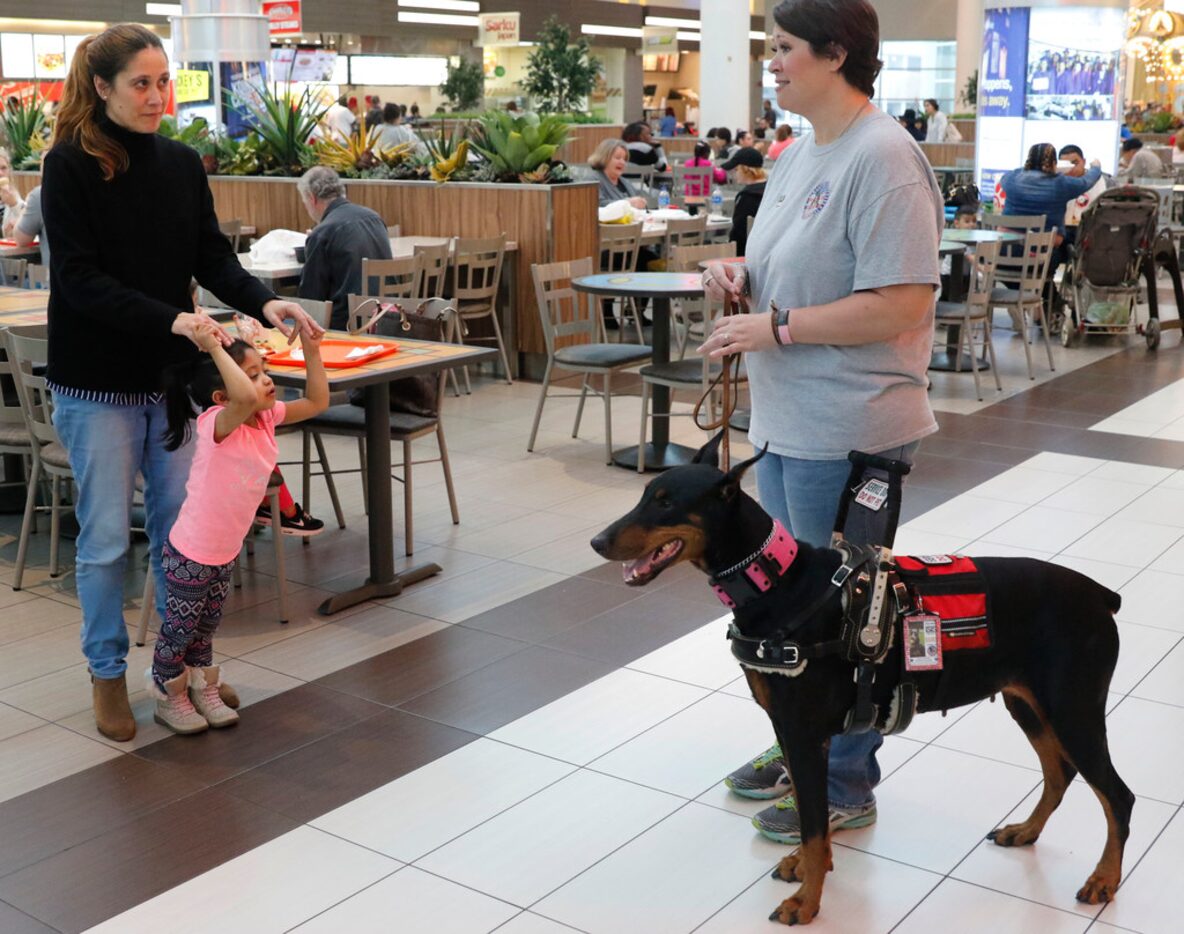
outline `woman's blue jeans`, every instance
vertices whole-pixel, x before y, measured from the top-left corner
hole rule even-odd
[[[165,409],[163,405],[119,405],[81,400],[59,394],[54,397],[54,425],[67,450],[77,490],[76,513],[80,531],[76,544],[76,584],[83,614],[81,644],[92,674],[99,679],[114,679],[125,673],[129,639],[123,614],[125,573],[130,545],[131,508],[137,472],[143,475],[147,533],[150,543],[150,569],[155,577],[156,610],[163,620],[166,589],[161,566],[162,548],[183,501],[194,447],[190,443],[171,453],[164,449]]]
[[[828,547],[842,493],[851,468],[847,460],[804,460],[767,453],[755,466],[759,499],[764,509],[780,521],[794,537],[819,547]],[[832,737],[829,750],[828,795],[830,805],[848,808],[864,806],[874,801],[873,790],[880,780],[880,769],[875,755],[884,738],[875,730],[862,734]],[[850,510],[844,537],[855,544],[882,544],[887,508],[874,512],[854,506]],[[918,446],[914,443],[878,453],[883,456],[912,463]]]

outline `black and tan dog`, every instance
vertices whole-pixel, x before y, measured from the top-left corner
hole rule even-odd
[[[1029,558],[974,558],[991,606],[991,644],[972,652],[948,652],[941,671],[913,671],[920,712],[968,705],[1001,692],[1008,710],[1036,749],[1043,771],[1043,794],[1028,820],[994,830],[989,836],[999,846],[1017,846],[1034,843],[1078,772],[1100,799],[1107,823],[1107,839],[1098,865],[1077,894],[1077,900],[1093,904],[1110,900],[1118,887],[1134,797],[1111,764],[1106,737],[1105,704],[1119,643],[1114,617],[1120,596],[1070,569]],[[701,450],[693,464],[669,470],[649,483],[636,507],[594,538],[591,546],[605,558],[623,561],[626,582],[643,586],[671,565],[688,560],[714,580],[766,551],[775,523],[741,487],[742,474],[760,455],[724,473],[715,466],[718,437]],[[825,873],[833,868],[828,830],[827,757],[830,737],[840,733],[855,700],[854,665],[842,654],[819,654],[790,675],[744,668],[755,699],[767,711],[788,763],[802,824],[801,849],[780,861],[774,876],[802,886],[770,916],[787,924],[808,923],[818,914]],[[795,550],[788,567],[763,593],[733,610],[735,632],[751,639],[785,640],[787,624],[801,645],[832,645],[839,637],[843,611],[832,578],[842,563],[840,552],[790,541]],[[902,668],[900,638],[878,668],[899,672]],[[802,619],[803,608],[820,607]]]

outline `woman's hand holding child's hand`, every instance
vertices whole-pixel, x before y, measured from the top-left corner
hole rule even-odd
[[[195,330],[192,340],[204,351],[211,354],[222,345],[220,333],[222,329],[211,319],[207,318],[205,322],[200,322],[195,326]]]
[[[187,312],[182,312],[175,317],[171,326],[171,332],[176,335],[186,337],[202,350],[208,349],[198,340],[198,331],[203,329],[212,331],[218,342],[224,346],[229,346],[231,338],[219,324],[206,314]]]

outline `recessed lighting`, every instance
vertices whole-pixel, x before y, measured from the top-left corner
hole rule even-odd
[[[159,3],[148,2],[145,7],[145,12],[148,15],[161,16],[180,16],[183,12],[181,4]]]
[[[698,30],[700,27],[700,21],[695,19],[687,19],[656,16],[646,16],[643,23],[648,26],[656,26],[675,27],[677,28],[686,27]]]
[[[642,38],[642,29],[634,27],[623,27],[607,25],[589,24],[581,24],[580,30],[583,34],[592,35],[614,36],[632,38]]]
[[[397,5],[402,8],[406,7],[449,11],[470,12],[480,12],[480,3],[475,0],[398,0]]]
[[[464,15],[440,13],[435,14],[399,11],[397,15],[398,22],[471,27],[478,27],[480,22],[479,17]]]

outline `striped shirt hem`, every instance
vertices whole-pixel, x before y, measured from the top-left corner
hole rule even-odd
[[[80,388],[64,386],[47,381],[47,385],[52,393],[80,400],[120,406],[138,406],[163,404],[166,394],[158,392],[117,392],[81,389]]]

